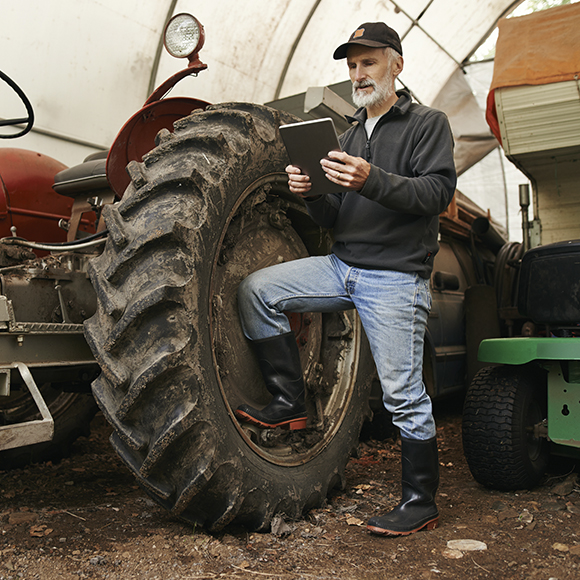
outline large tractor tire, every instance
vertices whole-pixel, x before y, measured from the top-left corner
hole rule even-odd
[[[100,408],[114,428],[112,444],[146,492],[177,517],[215,531],[234,521],[254,530],[267,530],[276,513],[293,519],[322,504],[331,488],[344,486],[344,469],[368,410],[367,400],[375,367],[355,312],[323,314],[288,314],[299,345],[307,389],[308,427],[302,431],[264,430],[237,422],[233,412],[241,402],[260,407],[270,400],[252,354],[238,322],[236,291],[244,276],[265,266],[309,255],[329,253],[330,237],[311,222],[301,200],[289,192],[284,170],[287,160],[277,126],[296,119],[269,108],[250,104],[225,104],[198,111],[176,123],[174,132],[162,131],[142,163],[131,162],[128,167],[132,182],[120,203],[105,209],[109,237],[103,254],[91,262],[90,273],[98,298],[97,314],[85,323],[87,339],[103,371],[92,387]]]
[[[474,478],[482,485],[500,490],[514,490],[535,487],[542,478],[549,462],[549,443],[547,439],[539,436],[539,427],[547,417],[546,373],[536,366],[498,366],[482,368],[475,376],[466,396],[463,415],[463,444],[466,460]]]
[[[39,387],[43,398],[54,420],[54,437],[49,441],[0,451],[0,470],[22,467],[30,463],[49,461],[57,462],[71,454],[71,445],[81,436],[88,437],[90,433],[90,423],[98,409],[93,397],[90,393],[70,393],[64,392],[58,387],[47,383]],[[20,391],[16,390],[8,397],[0,397],[0,425],[8,425],[41,419],[38,409],[29,392],[25,389]]]

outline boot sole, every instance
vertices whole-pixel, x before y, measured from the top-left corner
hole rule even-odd
[[[367,528],[368,531],[374,534],[379,535],[390,537],[400,536],[404,536],[412,534],[424,529],[428,530],[432,530],[438,527],[439,523],[439,516],[428,522],[414,529],[407,531],[395,531],[368,525]]]
[[[240,419],[244,421],[263,428],[275,428],[280,427],[286,430],[300,430],[306,428],[307,421],[307,417],[301,417],[277,423],[270,424],[259,421],[245,412],[236,410],[235,414]]]

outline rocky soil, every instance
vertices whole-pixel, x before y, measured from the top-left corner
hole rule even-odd
[[[576,579],[580,577],[580,485],[571,465],[551,471],[539,488],[507,493],[487,490],[473,481],[462,454],[460,404],[445,403],[436,408],[442,480],[438,501],[441,513],[439,529],[394,539],[370,536],[365,529],[366,519],[395,505],[399,495],[399,451],[397,441],[366,439],[347,467],[348,489],[336,492],[321,509],[313,510],[301,521],[274,520],[271,533],[257,534],[231,526],[215,536],[174,519],[142,493],[107,443],[110,429],[99,414],[94,420],[91,438],[77,441],[72,456],[58,464],[45,463],[18,470],[0,471],[0,580],[34,579],[61,580],[88,578],[172,580],[230,578],[243,580],[378,579]]]

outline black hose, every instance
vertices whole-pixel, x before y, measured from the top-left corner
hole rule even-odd
[[[68,242],[62,242],[42,243],[43,246],[48,246],[56,248],[65,247],[72,247],[76,245],[85,243],[104,236],[108,234],[108,230],[106,229],[102,231],[83,238],[81,239]],[[9,237],[1,238],[0,242],[9,244],[10,245],[22,245],[17,242],[22,241],[29,243],[36,243],[34,242],[30,242],[24,238],[20,237],[13,236]],[[11,244],[12,240],[18,243]]]
[[[518,242],[508,242],[499,251],[496,258],[494,270],[494,285],[496,293],[498,308],[503,308],[503,293],[507,275],[506,268],[509,263],[520,258],[523,252],[523,245]],[[517,284],[515,282],[510,290],[511,303],[506,306],[515,306],[516,295],[515,297]]]

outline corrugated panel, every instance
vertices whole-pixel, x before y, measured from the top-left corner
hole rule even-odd
[[[545,85],[512,87],[497,89],[495,94],[496,106],[502,141],[506,154],[514,156],[533,152],[546,151],[580,145],[580,87],[578,81],[567,81]]]

